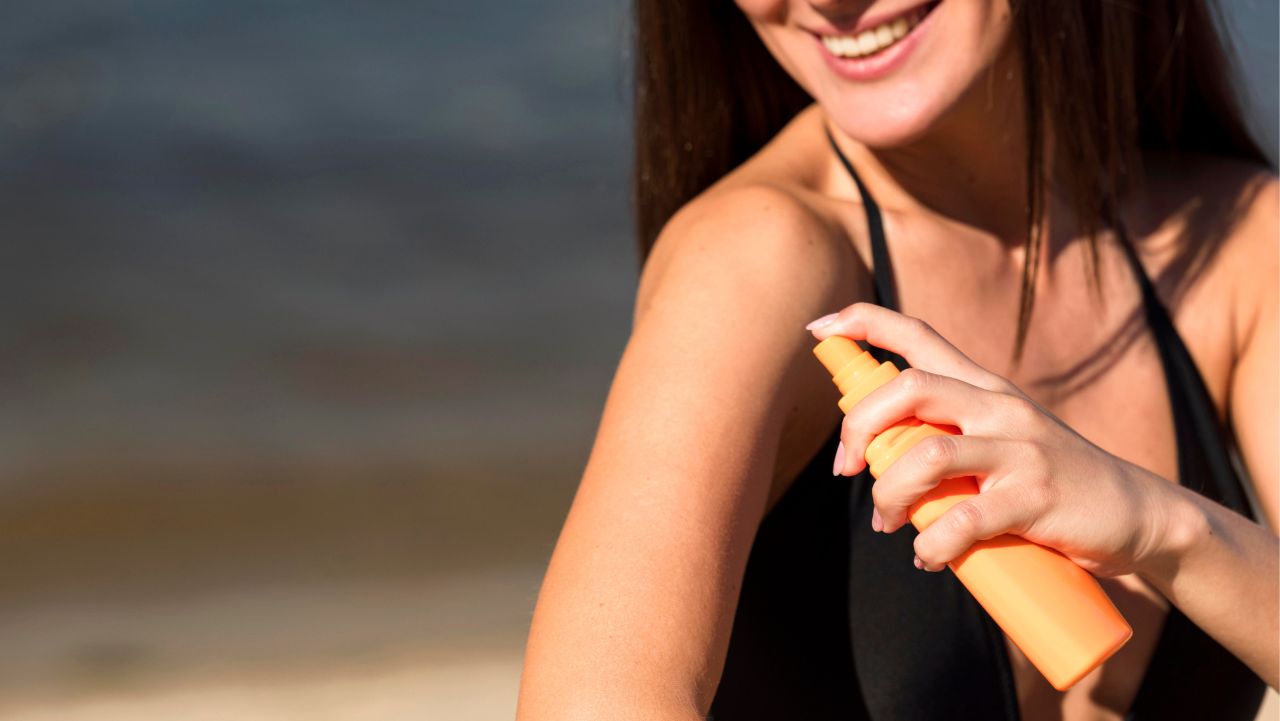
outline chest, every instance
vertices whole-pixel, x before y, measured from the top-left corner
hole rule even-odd
[[[1140,279],[1114,238],[1098,241],[1095,282],[1086,244],[1080,241],[1042,260],[1037,277],[1021,360],[1013,360],[1022,290],[1021,261],[1011,261],[1008,254],[974,252],[971,247],[894,225],[887,217],[886,224],[897,233],[891,254],[899,311],[923,319],[974,362],[1010,380],[1057,417],[1100,447],[1169,479],[1177,481],[1177,452],[1170,396],[1161,359],[1161,347],[1171,349],[1182,340],[1200,372],[1221,422],[1224,418],[1231,366],[1230,289],[1208,272],[1191,284],[1162,276],[1160,261],[1144,261],[1178,334],[1164,333],[1159,339],[1148,322]]]
[[[1014,269],[993,264],[964,275],[949,274],[945,268],[974,267],[973,260],[949,259],[935,247],[926,257],[906,248],[894,255],[900,311],[923,319],[978,364],[1009,379],[1057,417],[1103,449],[1177,483],[1178,451],[1169,393],[1160,356],[1160,343],[1170,344],[1170,337],[1158,340],[1148,323],[1139,282],[1119,248],[1102,246],[1100,250],[1098,286],[1090,287],[1084,256],[1055,258],[1037,279],[1038,291],[1021,363],[1012,362],[1021,279]],[[1061,718],[1067,721],[1122,718],[1132,703],[1154,652],[1169,603],[1135,575],[1102,580],[1105,589],[1134,629],[1134,638],[1119,653],[1065,694],[1055,691],[1010,641],[1006,645],[1024,718]],[[1220,307],[1203,286],[1171,308],[1175,322],[1200,369],[1221,418],[1230,369],[1229,342],[1223,337]],[[922,263],[935,267],[916,272]]]

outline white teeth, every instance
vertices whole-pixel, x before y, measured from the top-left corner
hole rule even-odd
[[[865,31],[854,37],[846,35],[822,35],[821,39],[826,48],[834,55],[841,57],[862,57],[882,50],[892,45],[908,34],[924,15],[918,12],[906,17],[899,17],[893,21]]]
[[[875,34],[873,31],[865,31],[857,37],[858,50],[864,55],[872,53],[880,47]]]

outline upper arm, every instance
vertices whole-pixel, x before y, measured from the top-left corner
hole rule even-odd
[[[1280,261],[1280,223],[1276,217],[1280,212],[1280,187],[1272,177],[1257,198],[1241,231],[1248,235],[1243,246],[1249,259],[1240,279],[1242,294],[1239,304],[1247,320],[1231,381],[1229,401],[1232,426],[1259,502],[1272,530],[1280,529],[1280,389],[1277,376],[1280,365]]]
[[[616,371],[584,474],[547,572],[531,631],[520,702],[522,718],[563,717],[581,710],[572,705],[610,699],[609,716],[617,719],[620,706],[636,711],[674,706],[703,713],[717,684],[746,556],[766,502],[781,426],[800,375],[822,373],[809,354],[810,338],[803,324],[851,300],[850,246],[842,250],[822,224],[782,192],[751,188],[736,190],[681,212],[663,232],[641,280],[633,329]]]

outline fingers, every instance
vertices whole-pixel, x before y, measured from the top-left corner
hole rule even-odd
[[[954,505],[915,538],[914,547],[916,556],[922,563],[917,566],[929,571],[938,571],[969,549],[975,542],[1008,533],[1019,535],[1024,534],[1034,520],[1044,509],[1034,496],[1021,486],[1000,486]]]
[[[953,378],[909,368],[861,400],[846,414],[842,428],[843,465],[836,463],[836,475],[855,475],[866,467],[865,450],[875,437],[901,420],[914,417],[929,424],[956,426],[966,435],[989,436],[1009,435],[1001,429],[1014,428],[1025,430],[1033,420],[1034,409],[1023,398],[993,392]]]
[[[819,341],[836,334],[866,342],[901,355],[912,367],[861,400],[847,413],[841,433],[841,448],[834,472],[850,476],[866,468],[865,451],[874,438],[903,419],[914,417],[930,424],[955,426],[965,435],[940,435],[924,438],[883,472],[873,486],[872,526],[875,531],[893,532],[907,522],[907,509],[946,478],[977,476],[983,492],[954,505],[915,538],[918,567],[937,571],[966,551],[974,542],[1007,533],[1022,534],[1051,505],[1053,495],[1046,478],[1031,478],[1043,464],[1035,444],[1019,439],[1048,416],[1010,381],[979,366],[923,321],[871,303],[856,303],[807,325]],[[1003,476],[1017,474],[1019,483],[999,484]]]
[[[907,512],[921,497],[936,487],[943,479],[974,476],[985,480],[986,493],[994,492],[1004,469],[1019,466],[1026,454],[1021,442],[983,437],[946,435],[936,435],[921,440],[888,468],[872,486],[872,497],[885,532],[893,532],[908,523]]]
[[[976,364],[922,320],[870,303],[855,303],[830,316],[824,316],[808,326],[816,338],[822,340],[832,335],[841,335],[858,340],[865,340],[873,345],[900,354],[911,366],[934,373],[953,377],[982,388],[1005,391],[1016,390],[1008,381]]]

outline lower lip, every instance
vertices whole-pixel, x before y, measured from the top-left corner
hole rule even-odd
[[[874,81],[890,74],[904,63],[906,59],[921,41],[922,36],[929,28],[935,13],[931,11],[904,37],[888,48],[871,56],[856,58],[845,58],[832,54],[822,42],[821,37],[814,36],[819,49],[830,68],[837,74],[847,79],[862,82]]]

